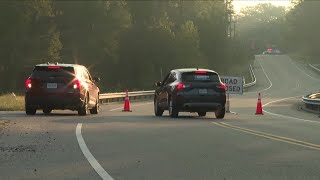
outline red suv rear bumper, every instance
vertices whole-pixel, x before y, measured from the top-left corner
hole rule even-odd
[[[46,108],[51,109],[59,109],[63,110],[65,109],[74,110],[78,110],[83,104],[83,100],[81,99],[79,94],[74,94],[66,96],[56,95],[43,95],[39,96],[39,95],[26,94],[25,97],[25,105],[28,107],[38,109],[42,109]]]

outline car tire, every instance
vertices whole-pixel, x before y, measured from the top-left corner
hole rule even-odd
[[[177,118],[179,114],[179,112],[172,99],[173,98],[170,98],[169,103],[169,116],[173,118]]]
[[[225,107],[224,107],[220,109],[215,112],[215,115],[217,119],[223,119],[225,115]]]
[[[100,101],[96,100],[96,104],[91,110],[90,108],[90,113],[93,114],[98,114],[99,112],[99,102]]]
[[[87,95],[82,106],[79,108],[78,113],[79,116],[86,116],[88,113],[88,100],[89,96]]]
[[[52,109],[46,108],[44,110],[43,108],[43,113],[46,114],[50,114],[52,111]]]
[[[202,117],[206,116],[206,112],[198,112],[198,114],[201,118]]]
[[[154,101],[154,110],[155,116],[162,116],[164,111],[165,110],[160,109],[160,108],[156,99]]]
[[[33,108],[26,106],[25,111],[27,115],[35,115],[36,114],[36,110],[37,109]]]

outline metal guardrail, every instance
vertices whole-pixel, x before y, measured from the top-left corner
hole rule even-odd
[[[319,69],[311,64],[309,64],[310,67],[319,72],[320,72],[320,69]]]
[[[125,92],[120,92],[122,93],[108,93],[100,94],[99,99],[101,103],[119,102],[124,101],[126,94]],[[128,92],[128,96],[132,99],[130,100],[141,99],[149,99],[153,97],[154,95],[154,90],[149,90],[151,91],[140,91]]]
[[[306,110],[308,110],[315,113],[320,113],[320,93],[316,93],[314,94],[310,94],[303,97],[302,96],[302,100],[305,105]],[[320,69],[319,69],[316,67],[310,64],[309,65],[310,67],[316,71],[320,73]]]
[[[123,102],[126,95],[125,91],[120,93],[106,93],[100,94],[100,99],[99,97],[100,103]],[[130,98],[130,100],[134,100],[138,99],[140,100],[147,99],[153,99],[154,93],[155,91],[153,90],[149,90],[151,91],[140,91],[128,92],[128,94]],[[252,66],[250,65],[249,67],[250,73],[252,80],[253,81],[247,84],[244,84],[244,88],[247,88],[255,85],[256,83],[256,79]]]
[[[252,82],[245,84],[244,83],[244,88],[246,88],[256,85],[257,79],[256,81],[256,77],[253,70],[252,66],[250,64],[249,68]]]
[[[302,98],[303,103],[304,101],[305,107],[306,109],[316,113],[320,113],[320,99],[318,98],[310,98],[315,94],[309,94],[311,95],[307,95],[303,97]]]

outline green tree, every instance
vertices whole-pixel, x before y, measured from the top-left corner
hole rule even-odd
[[[3,91],[14,89],[22,89],[23,81],[31,71],[34,65],[39,63],[59,61],[67,63],[77,63],[87,65],[93,74],[103,77],[100,86],[103,92],[116,90],[118,91],[127,88],[139,90],[144,89],[153,89],[153,83],[161,78],[161,71],[164,74],[173,68],[192,67],[198,67],[211,68],[218,71],[224,71],[227,63],[241,62],[246,63],[245,58],[239,56],[241,49],[233,45],[235,40],[230,40],[227,36],[227,28],[228,24],[227,13],[232,7],[227,8],[222,0],[204,1],[178,1],[174,0],[164,1],[155,0],[149,1],[133,1],[125,0],[113,1],[109,0],[77,1],[31,0],[20,1],[10,0],[0,2],[0,36],[1,40],[0,45],[1,49],[0,58],[1,63],[0,70],[0,75],[9,75],[9,80],[5,79],[0,81]],[[240,52],[235,52],[235,48]]]
[[[0,1],[0,18],[1,16],[0,25],[0,36],[1,40],[0,45],[2,52],[0,53],[1,69],[0,74],[7,79],[0,79],[0,86],[2,87],[2,91],[7,91],[15,89],[18,89],[22,91],[25,78],[32,69],[32,64],[40,62],[49,57],[49,52],[48,52],[50,41],[50,30],[54,24],[51,20],[54,16],[54,8],[51,0],[43,0],[39,1],[33,0],[28,1]]]
[[[270,4],[259,4],[255,6],[244,8],[240,13],[238,19],[239,23],[238,24],[238,33],[241,39],[246,42],[248,48],[253,48],[254,53],[260,53],[268,47],[277,46],[281,45],[286,29],[285,20],[286,12],[284,7],[275,6],[269,3]]]
[[[315,1],[299,1],[296,5],[287,15],[287,21],[288,29],[286,43],[290,51],[301,53],[303,55],[311,56],[312,58],[317,59],[320,55],[318,48],[320,39],[320,33],[319,35],[320,27],[320,23],[317,19],[320,15],[319,9],[320,7],[320,3]]]

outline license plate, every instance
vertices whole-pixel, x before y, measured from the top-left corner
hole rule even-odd
[[[199,89],[199,94],[207,94],[207,89]]]
[[[47,83],[47,88],[50,89],[57,88],[57,83]]]

